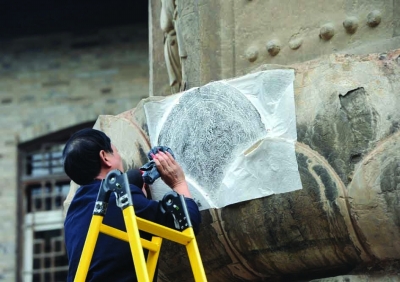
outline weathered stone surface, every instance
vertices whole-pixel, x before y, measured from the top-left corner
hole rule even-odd
[[[400,101],[395,89],[400,89],[398,78],[400,71],[397,59],[400,54],[400,51],[393,51],[383,56],[377,54],[366,56],[331,55],[327,60],[317,60],[302,64],[293,65],[296,69],[295,95],[298,136],[299,141],[307,144],[326,158],[345,184],[350,184],[355,165],[363,159],[367,153],[375,147],[378,141],[384,139],[398,130],[400,115],[397,109]]]
[[[398,168],[400,153],[398,146],[399,112],[399,50],[390,52],[381,42],[397,42],[398,21],[393,19],[398,7],[393,1],[372,2],[322,1],[319,8],[305,0],[296,6],[304,8],[302,18],[296,17],[290,6],[280,1],[245,1],[178,1],[182,23],[187,29],[181,34],[191,48],[184,64],[190,87],[202,85],[208,81],[237,76],[265,63],[285,64],[303,61],[341,50],[352,49],[356,53],[378,47],[383,53],[363,56],[335,55],[291,66],[296,70],[295,92],[298,138],[296,152],[304,190],[235,204],[219,210],[202,211],[204,221],[198,241],[209,281],[280,281],[306,280],[348,273],[357,266],[383,260],[399,260],[399,219]],[[192,276],[187,258],[182,247],[165,242],[160,261],[160,271],[164,281],[190,281]],[[245,55],[248,45],[255,46],[275,37],[278,30],[282,30],[281,41],[285,42],[299,32],[304,41],[297,51],[283,47],[275,57],[259,54],[252,64]],[[347,14],[356,14],[365,22],[369,13],[377,9],[382,13],[381,23],[373,28],[361,24],[354,34],[348,34],[341,25]],[[325,24],[327,13],[315,13],[325,5],[331,7],[330,20],[339,32],[328,42],[321,41],[318,36],[320,26]],[[143,109],[132,110],[131,121],[138,123],[146,133]],[[115,130],[110,137],[122,135],[120,130]],[[279,19],[285,20],[286,28],[282,29]],[[153,60],[153,70],[161,70]],[[158,45],[154,44],[154,53],[157,54]],[[249,15],[256,20],[248,21]],[[294,16],[288,18],[286,11]],[[272,8],[280,5],[279,11]],[[159,90],[153,89],[153,96]]]
[[[346,53],[357,54],[388,51],[400,47],[399,37],[400,33],[399,5],[398,1],[357,1],[345,0],[335,1],[323,0],[316,3],[306,0],[300,0],[295,2],[278,0],[266,1],[202,0],[177,0],[177,15],[181,28],[179,32],[185,43],[187,56],[182,60],[188,87],[200,86],[213,81],[242,75],[263,64],[290,64],[314,59],[322,55],[346,51]],[[163,35],[159,22],[161,1],[151,0],[150,5],[151,25],[150,42],[152,42],[150,68],[151,84],[151,95],[168,95],[171,91],[166,91],[168,80],[163,53]],[[279,40],[281,44],[279,53],[274,56],[269,55],[265,44],[272,40]],[[320,28],[329,22],[335,31],[334,36],[329,32],[320,38]],[[359,20],[358,25],[353,21],[350,25],[346,24],[348,32],[342,24],[349,18]],[[257,59],[249,55],[249,47],[258,51]],[[301,47],[296,43],[294,48],[292,38],[301,38]],[[376,25],[378,16],[381,21]],[[368,19],[373,28],[367,24]],[[322,39],[330,37],[328,41]]]
[[[399,241],[399,207],[398,178],[400,154],[398,126],[400,119],[398,108],[400,83],[398,79],[400,72],[399,56],[400,49],[382,54],[374,54],[362,56],[346,55],[333,55],[316,60],[292,65],[296,72],[295,93],[298,139],[296,153],[303,186],[302,190],[236,204],[217,210],[203,211],[204,223],[198,241],[209,281],[295,281],[346,274],[356,267],[380,261],[400,260]],[[164,282],[180,279],[190,280],[192,276],[183,250],[166,241],[161,255],[160,266]],[[272,68],[269,65],[256,70]]]
[[[381,141],[377,145],[361,162],[357,164],[352,181],[348,187],[348,195],[351,208],[351,214],[357,229],[363,245],[371,255],[380,260],[398,259],[400,252],[400,153],[400,135],[398,132]]]
[[[323,157],[306,146],[299,144],[296,149],[303,190],[263,198],[232,205],[219,210],[204,211],[202,214],[206,219],[202,227],[202,231],[197,238],[209,281],[291,281],[347,272],[363,261],[361,257],[365,256],[352,226],[345,199],[345,187],[338,177]],[[181,262],[183,254],[175,246],[166,241],[159,267],[172,282],[185,273],[185,278],[190,279],[191,274],[186,265]],[[223,246],[225,251],[215,248],[215,244]],[[208,220],[210,214],[213,219],[212,225]],[[214,235],[220,231],[219,237]]]

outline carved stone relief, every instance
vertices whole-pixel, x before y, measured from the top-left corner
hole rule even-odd
[[[164,54],[169,80],[169,84],[171,88],[171,93],[176,93],[185,89],[185,85],[183,67],[181,60],[187,56],[182,36],[180,31],[179,22],[177,2],[176,0],[161,0],[160,26],[164,33]]]

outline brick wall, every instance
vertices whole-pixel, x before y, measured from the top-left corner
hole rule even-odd
[[[78,34],[58,34],[17,39],[0,42],[0,179],[1,183],[0,194],[0,281],[16,281],[16,244],[18,183],[17,174],[18,144],[84,122],[93,121],[101,114],[117,114],[135,107],[140,100],[148,96],[148,42],[146,26],[128,26]]]

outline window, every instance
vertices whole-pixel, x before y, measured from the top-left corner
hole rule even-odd
[[[68,262],[64,242],[63,224],[64,220],[63,211],[63,203],[69,191],[70,181],[63,171],[62,158],[62,151],[65,143],[72,133],[84,127],[92,127],[93,123],[90,123],[52,134],[19,146],[20,158],[20,188],[19,209],[18,267],[20,280],[27,282],[42,282],[65,281],[68,269]]]

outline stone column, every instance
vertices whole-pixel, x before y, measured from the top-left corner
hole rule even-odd
[[[295,3],[276,0],[269,1],[197,0],[176,0],[178,9],[179,35],[185,44],[187,57],[182,60],[182,65],[186,78],[187,88],[200,86],[212,81],[242,75],[263,64],[276,64],[285,65],[310,60],[326,54],[336,53],[361,54],[384,52],[400,47],[399,26],[399,1],[357,1],[343,0],[337,1],[321,0],[317,4],[307,0],[300,0]],[[159,0],[151,0],[150,5],[150,51],[151,55],[150,64],[151,68],[150,75],[151,95],[168,95],[168,80],[163,52],[163,36],[160,23],[161,4]]]

